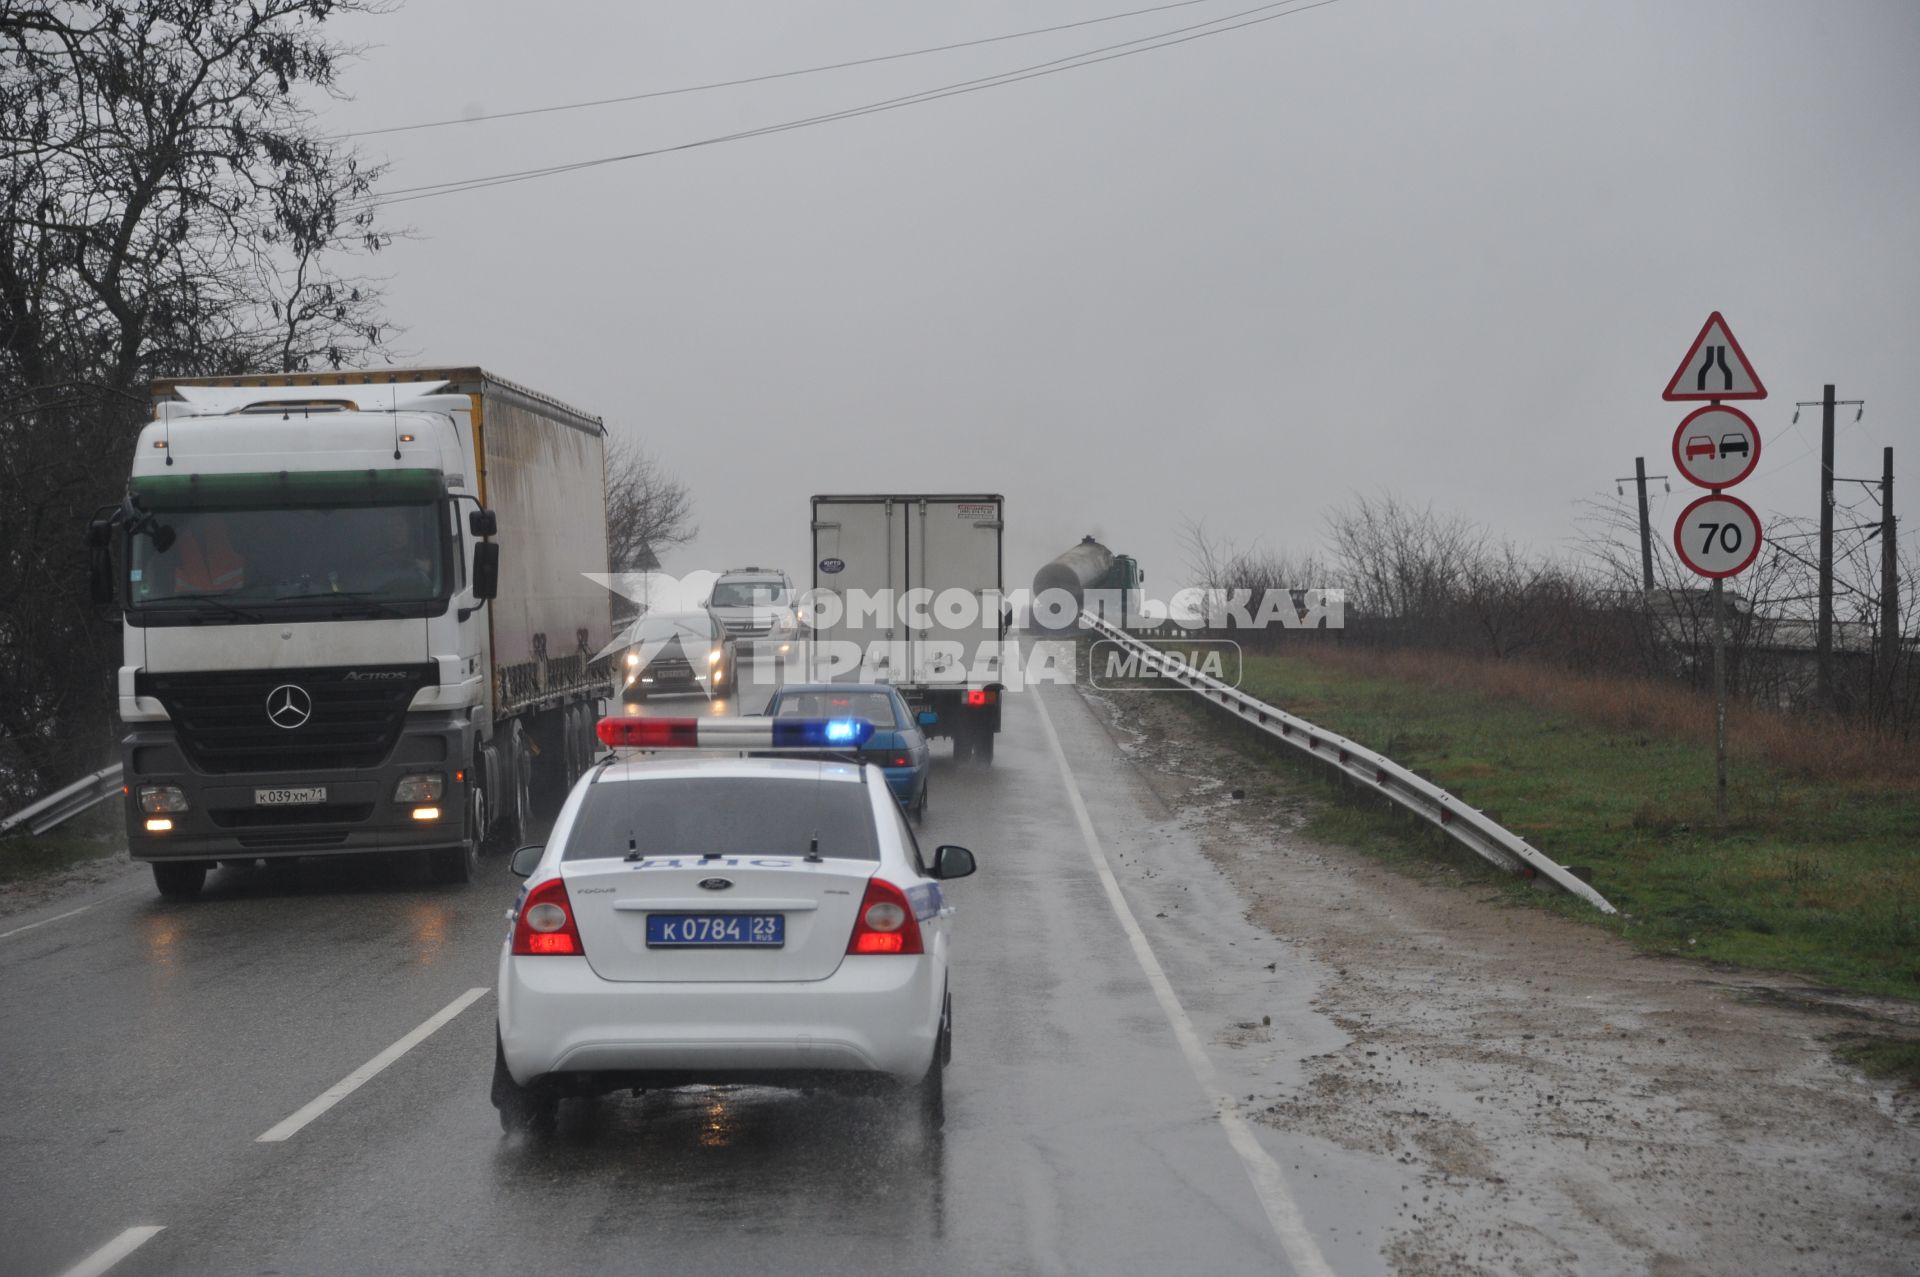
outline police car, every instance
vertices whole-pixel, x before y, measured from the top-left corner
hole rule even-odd
[[[955,845],[922,852],[878,768],[841,759],[873,734],[867,720],[608,718],[598,725],[599,738],[617,752],[583,776],[565,802],[546,845],[517,850],[510,868],[525,879],[498,968],[498,1037],[492,1097],[505,1130],[550,1128],[562,1097],[696,1084],[734,1083],[885,1091],[904,1097],[932,1129],[943,1123],[943,1074],[951,1053],[950,916],[942,883],[975,872],[973,853]]]

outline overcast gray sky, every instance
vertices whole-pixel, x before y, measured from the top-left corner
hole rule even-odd
[[[1764,512],[1816,513],[1818,412],[1789,417],[1827,381],[1868,403],[1864,421],[1841,415],[1839,473],[1878,476],[1881,445],[1896,446],[1906,529],[1920,506],[1920,438],[1912,400],[1920,312],[1920,5],[1908,0],[1345,0],[1209,39],[889,113],[391,208],[416,234],[380,258],[404,346],[422,361],[477,362],[601,414],[692,486],[702,534],[668,569],[774,561],[807,579],[807,496],[825,490],[999,491],[1008,497],[1010,586],[1088,530],[1141,559],[1155,585],[1182,577],[1181,521],[1197,517],[1221,540],[1284,550],[1314,539],[1326,507],[1355,492],[1388,492],[1464,513],[1541,550],[1568,545],[1578,501],[1606,496],[1640,453],[1659,474],[1682,409],[1659,395],[1709,310],[1722,309],[1772,395],[1751,410],[1765,439],[1759,474],[1736,491]],[[988,36],[1144,7],[1155,0],[712,0],[526,4],[513,0],[410,0],[394,14],[340,25],[370,49],[325,117],[332,128],[365,129],[699,84]],[[1259,0],[1210,3],[1031,39],[708,93],[367,138],[398,188],[662,146],[913,93],[1255,8]],[[1679,482],[1654,507],[1663,535],[1692,491]]]

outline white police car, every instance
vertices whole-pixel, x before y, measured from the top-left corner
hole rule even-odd
[[[975,871],[971,851],[948,845],[924,856],[878,768],[796,752],[857,748],[873,730],[864,719],[606,719],[599,738],[617,750],[770,749],[780,757],[620,754],[589,771],[565,801],[547,845],[517,850],[511,868],[528,879],[513,911],[498,974],[498,1042],[492,1096],[505,1130],[550,1127],[562,1097],[706,1082],[892,1091],[907,1097],[932,1128],[943,1122],[943,1072],[950,1055],[949,918],[941,883]]]

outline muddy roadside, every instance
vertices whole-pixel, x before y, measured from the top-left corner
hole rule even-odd
[[[1920,1094],[1864,1077],[1835,1056],[1834,1044],[1852,1034],[1920,1036],[1920,1005],[1832,992],[1796,978],[1645,955],[1607,933],[1515,899],[1508,887],[1445,871],[1411,874],[1353,849],[1313,842],[1301,827],[1323,795],[1299,773],[1236,748],[1233,726],[1176,696],[1085,694],[1116,743],[1245,901],[1248,920],[1306,951],[1334,972],[1313,1003],[1348,1036],[1344,1047],[1303,1060],[1299,1080],[1258,1097],[1262,1121],[1396,1162],[1421,1182],[1385,1242],[1386,1259],[1399,1273],[1920,1273]]]

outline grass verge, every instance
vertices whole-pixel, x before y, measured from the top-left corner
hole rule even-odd
[[[126,845],[119,804],[107,803],[40,836],[21,834],[0,838],[0,885],[14,884],[60,872],[83,862],[113,855]]]
[[[1839,1039],[1835,1046],[1835,1053],[1868,1076],[1879,1079],[1899,1082],[1908,1087],[1920,1087],[1920,1041],[1862,1035],[1848,1035]]]
[[[1431,774],[1437,783],[1485,810],[1562,863],[1591,868],[1595,886],[1623,912],[1609,920],[1565,896],[1540,897],[1614,930],[1645,949],[1808,975],[1842,989],[1920,998],[1920,790],[1898,764],[1861,772],[1791,765],[1770,742],[1736,742],[1728,824],[1715,823],[1712,748],[1683,720],[1647,721],[1606,711],[1604,699],[1564,697],[1549,678],[1506,680],[1444,674],[1384,658],[1372,669],[1349,653],[1330,658],[1306,653],[1246,656],[1244,690]],[[1328,806],[1309,829],[1317,837],[1404,858],[1431,852],[1441,835],[1374,797]],[[1300,771],[1323,771],[1276,744],[1268,751]],[[1424,834],[1408,848],[1408,830]]]

